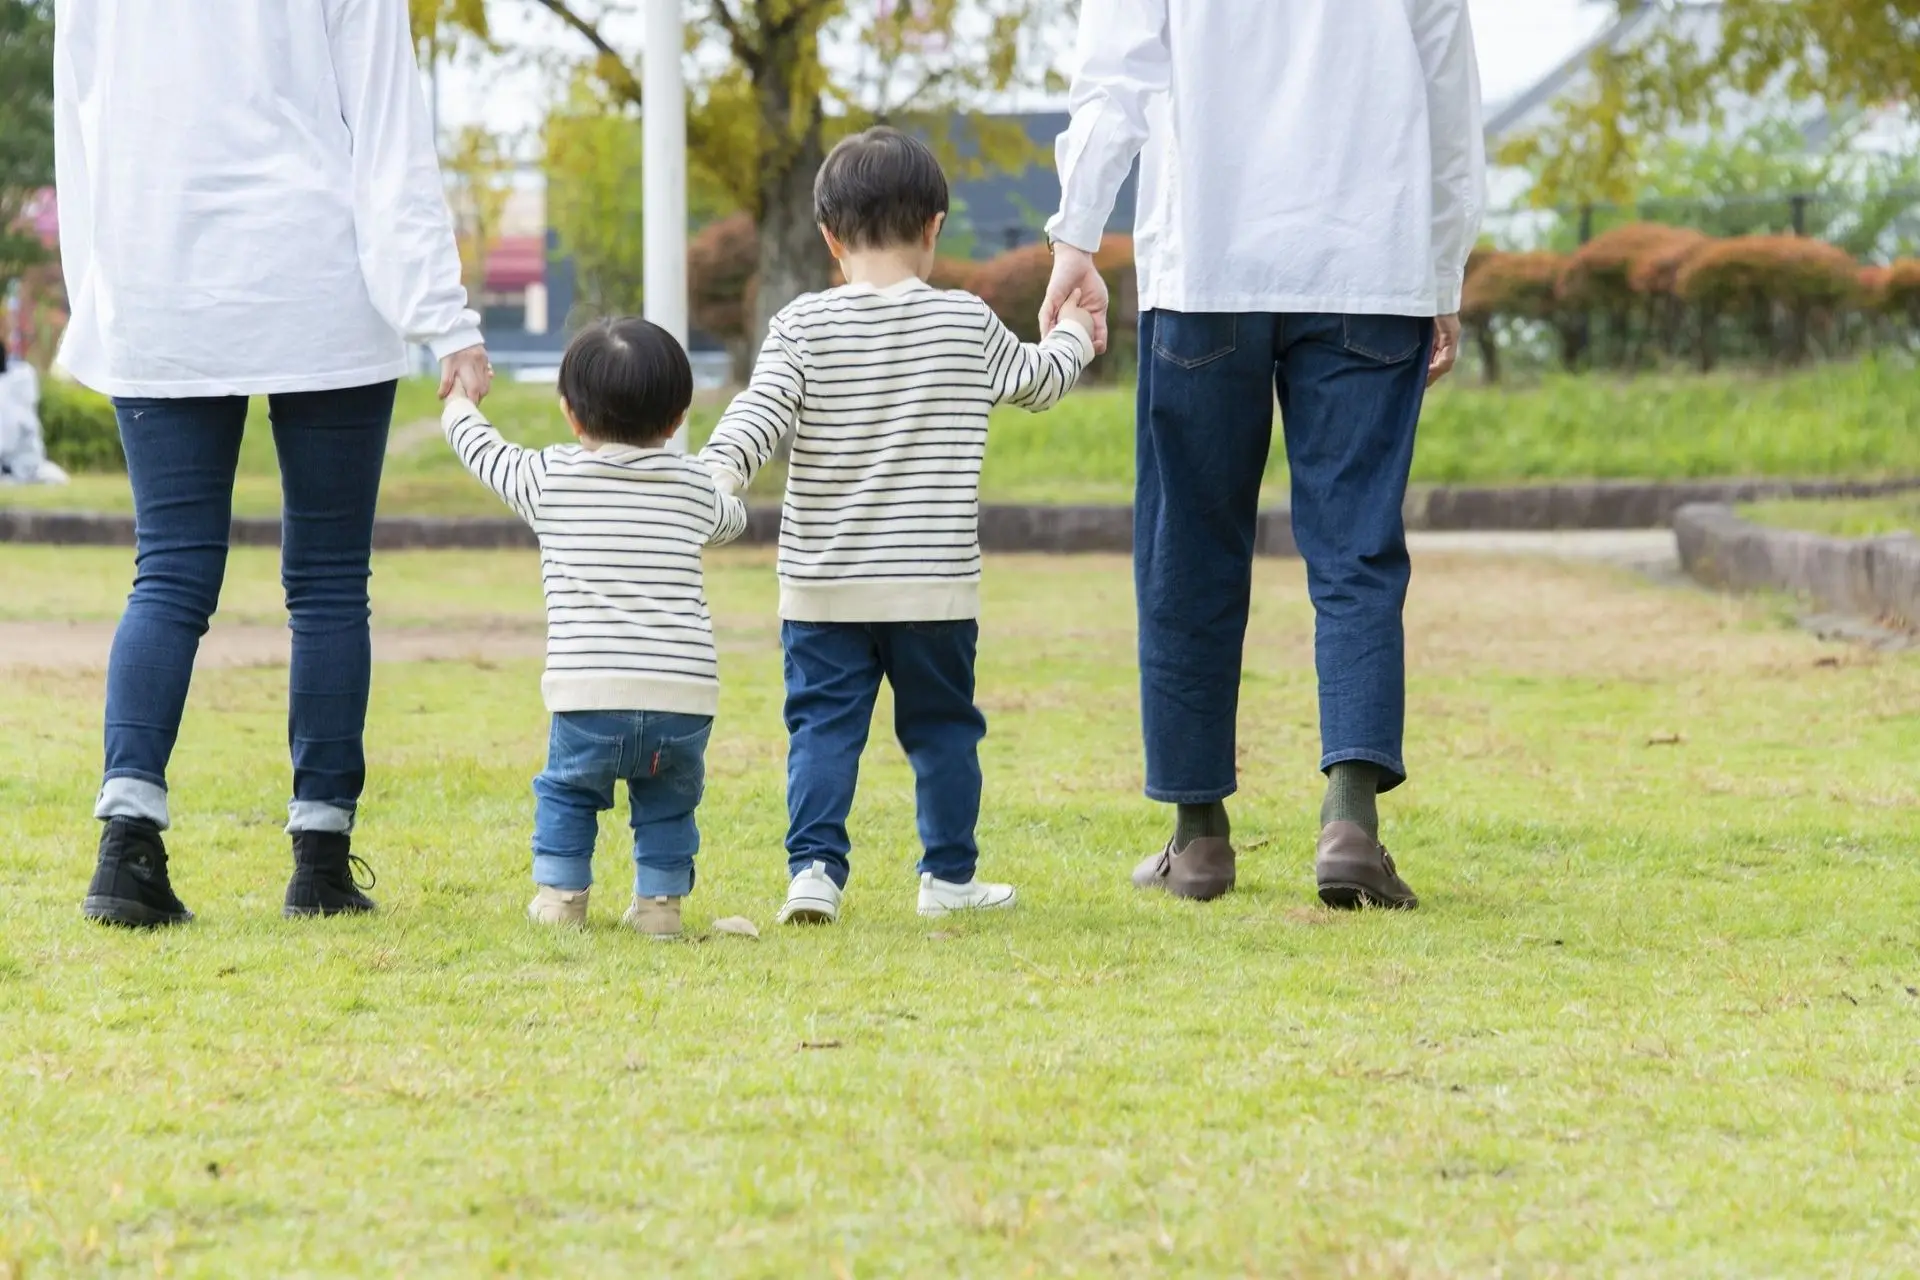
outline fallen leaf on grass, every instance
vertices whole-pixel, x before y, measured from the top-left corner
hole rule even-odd
[[[713,922],[712,928],[716,933],[756,939],[760,936],[756,925],[748,918],[736,916],[718,919]]]
[[[802,1041],[799,1047],[803,1050],[815,1050],[836,1049],[842,1046],[842,1042],[836,1038],[816,1041]]]
[[[1655,733],[1649,736],[1646,743],[1648,747],[1659,746],[1670,746],[1681,745],[1684,741],[1684,737],[1676,732],[1663,732]]]

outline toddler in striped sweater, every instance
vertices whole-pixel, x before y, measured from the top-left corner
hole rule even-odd
[[[681,900],[692,890],[699,835],[694,815],[703,791],[705,750],[718,701],[716,654],[703,584],[702,549],[738,538],[747,523],[741,500],[721,491],[705,466],[664,446],[685,419],[694,388],[690,364],[678,341],[648,321],[626,318],[595,323],[576,336],[563,357],[559,381],[562,410],[579,443],[532,451],[507,442],[459,390],[445,407],[444,430],[464,465],[535,530],[540,549],[548,619],[547,661],[541,687],[551,718],[547,767],[534,782],[533,877],[538,888],[528,913],[539,924],[580,925],[586,920],[599,813],[613,807],[616,783],[625,782],[631,805],[636,888],[624,923],[649,937],[671,939],[681,932]]]
[[[789,751],[787,851],[791,883],[780,921],[827,923],[837,919],[850,866],[847,820],[879,685],[893,687],[896,732],[915,773],[921,843],[919,913],[926,916],[1014,905],[1013,886],[978,880],[975,830],[983,785],[977,750],[986,728],[974,698],[979,591],[978,486],[991,409],[1003,403],[1041,411],[1061,400],[1094,354],[1092,319],[1074,298],[1045,342],[1024,345],[972,294],[934,290],[925,283],[948,207],[947,180],[923,142],[881,127],[848,139],[834,149],[815,182],[816,217],[848,283],[792,303],[774,318],[748,388],[733,401],[701,456],[726,492],[746,487],[789,431],[793,432],[778,559]]]

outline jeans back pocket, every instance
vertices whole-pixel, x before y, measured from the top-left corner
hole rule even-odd
[[[1156,309],[1153,314],[1153,348],[1155,356],[1183,369],[1192,370],[1232,355],[1237,350],[1237,316],[1231,313],[1185,313]]]
[[[1343,347],[1347,352],[1364,357],[1383,365],[1399,365],[1411,359],[1422,349],[1431,322],[1413,317],[1386,315],[1350,315],[1343,318]]]

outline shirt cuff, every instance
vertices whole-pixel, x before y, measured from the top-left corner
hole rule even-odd
[[[484,345],[484,338],[478,326],[467,325],[456,329],[446,335],[429,340],[427,344],[436,360],[442,360],[463,350]]]
[[[472,400],[455,394],[446,401],[443,408],[442,421],[443,429],[450,429],[463,418],[470,416],[479,418],[485,422],[484,416]]]
[[[1054,216],[1047,224],[1046,233],[1052,241],[1065,244],[1091,254],[1097,252],[1104,235],[1105,221],[1087,214],[1071,215],[1063,211]]]
[[[1079,350],[1080,358],[1083,366],[1093,360],[1097,354],[1093,334],[1076,320],[1061,318],[1050,336],[1063,333],[1070,335]]]
[[[718,460],[703,453],[695,458],[707,469],[713,480],[716,489],[723,498],[736,498],[740,489],[746,485],[744,479],[731,468]]]

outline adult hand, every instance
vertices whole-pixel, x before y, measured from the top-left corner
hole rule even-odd
[[[490,392],[493,370],[484,345],[477,345],[450,354],[441,361],[442,377],[438,395],[444,400],[456,393],[478,404]]]
[[[1461,347],[1462,325],[1458,314],[1436,317],[1436,336],[1426,384],[1431,387],[1447,376],[1457,364]]]
[[[1054,266],[1039,318],[1042,336],[1049,333],[1058,325],[1061,311],[1075,293],[1079,293],[1079,305],[1092,317],[1094,345],[1097,353],[1107,350],[1109,294],[1105,281],[1095,267],[1092,255],[1081,249],[1062,243],[1055,243]]]

